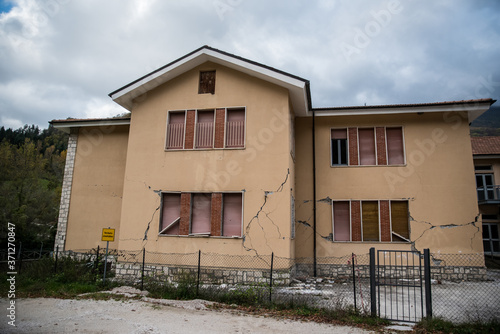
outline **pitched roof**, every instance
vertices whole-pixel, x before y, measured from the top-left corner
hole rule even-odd
[[[471,137],[472,149],[473,155],[485,155],[500,154],[500,136],[486,136],[484,137]]]
[[[296,112],[302,115],[306,115],[311,108],[310,87],[309,81],[299,77],[271,67],[208,46],[204,46],[128,84],[108,94],[114,101],[122,106],[131,112],[133,105],[133,99],[202,64],[209,61],[234,69],[247,74],[283,87],[289,90],[290,98]]]

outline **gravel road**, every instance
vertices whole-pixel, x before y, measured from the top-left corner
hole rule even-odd
[[[205,333],[332,333],[370,333],[358,328],[270,318],[240,314],[224,311],[213,311],[206,308],[208,302],[200,300],[186,301],[156,300],[144,297],[141,301],[128,299],[123,301],[109,300],[103,301],[84,299],[77,300],[69,299],[37,298],[16,300],[16,315],[15,328],[8,324],[9,319],[5,317],[0,324],[0,333],[138,333]],[[8,300],[2,298],[1,305],[8,306]]]

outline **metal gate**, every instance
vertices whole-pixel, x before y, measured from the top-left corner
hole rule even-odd
[[[417,251],[377,250],[375,259],[375,250],[373,247],[370,251],[370,269],[372,314],[392,321],[413,322],[418,322],[425,316],[430,318],[432,314],[430,283],[430,274],[429,249],[424,250],[424,254]],[[424,303],[426,307],[424,316]]]

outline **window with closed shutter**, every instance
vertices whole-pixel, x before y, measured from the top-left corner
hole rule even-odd
[[[191,229],[190,234],[204,234],[209,235],[210,233],[211,203],[211,194],[196,193],[192,195],[191,220]]]
[[[162,212],[161,219],[160,234],[171,235],[179,235],[179,226],[181,206],[181,197],[180,193],[164,193],[162,196]]]
[[[387,146],[388,165],[401,165],[405,163],[404,155],[403,136],[401,127],[397,127],[395,128],[386,128]]]
[[[242,193],[224,193],[223,196],[223,218],[222,235],[228,237],[241,236],[242,218]]]
[[[360,165],[376,165],[375,143],[374,128],[370,128],[368,129],[358,129],[359,143],[359,151]]]
[[[350,241],[350,209],[349,211],[350,203],[347,201],[339,201],[337,202],[333,202],[333,235],[334,241]]]
[[[362,223],[363,241],[379,241],[379,220],[378,205],[378,201],[362,201]]]
[[[391,213],[392,235],[392,241],[409,241],[409,224],[408,205],[408,201],[391,201]]]

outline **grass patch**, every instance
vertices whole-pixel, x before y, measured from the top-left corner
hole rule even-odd
[[[452,333],[456,334],[483,333],[500,333],[500,322],[496,321],[484,322],[477,322],[457,324],[445,320],[441,318],[435,318],[428,320],[424,319],[419,322],[415,328],[416,333],[441,333],[445,334]]]

